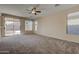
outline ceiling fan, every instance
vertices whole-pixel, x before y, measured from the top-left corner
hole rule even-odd
[[[38,15],[38,13],[42,13],[40,12],[42,11],[38,10],[39,4],[36,5],[30,9],[25,9],[30,12],[28,13],[31,14]],[[54,4],[54,7],[56,7],[60,6],[60,4]]]
[[[25,10],[30,11],[29,14],[32,14],[37,15],[37,14],[42,12],[39,10],[37,10],[39,5],[34,6],[31,10],[27,9]]]

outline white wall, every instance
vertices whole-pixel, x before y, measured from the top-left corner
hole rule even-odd
[[[38,23],[38,31],[35,33],[47,36],[56,38],[64,40],[66,40],[79,43],[79,35],[75,36],[77,35],[69,35],[66,33],[67,25],[67,14],[74,12],[79,11],[79,6],[75,7],[74,7],[70,9],[62,11],[56,14],[48,15],[48,16],[37,19]]]

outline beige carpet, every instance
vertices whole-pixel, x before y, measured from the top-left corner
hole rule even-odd
[[[46,54],[51,53],[55,54],[59,54],[62,53],[60,54],[67,53],[79,53],[79,44],[71,42],[69,42],[57,39],[53,38],[51,38],[43,36],[32,34],[30,35],[20,35],[8,37],[1,37],[0,40],[0,53],[25,53],[29,54],[27,53],[32,54],[30,53],[35,54],[40,54],[38,53],[43,54],[41,53],[45,54],[44,53]]]

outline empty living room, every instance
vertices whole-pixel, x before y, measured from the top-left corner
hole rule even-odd
[[[79,54],[79,4],[0,4],[0,54]]]

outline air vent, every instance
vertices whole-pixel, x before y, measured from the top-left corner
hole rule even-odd
[[[56,4],[53,6],[57,7],[61,5],[60,4]]]

